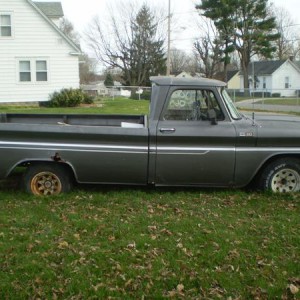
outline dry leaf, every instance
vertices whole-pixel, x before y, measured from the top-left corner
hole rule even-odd
[[[178,284],[177,287],[177,291],[179,292],[183,292],[184,288],[184,285],[182,284]]]
[[[299,288],[293,284],[290,284],[289,287],[290,292],[294,295],[298,293],[299,292]]]
[[[59,242],[58,247],[60,249],[64,249],[68,248],[69,245],[68,242],[64,241],[60,241],[62,242]]]

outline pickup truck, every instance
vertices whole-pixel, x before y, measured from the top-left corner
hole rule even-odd
[[[248,118],[237,110],[226,91],[226,84],[220,81],[201,78],[196,79],[161,77],[151,77],[152,89],[149,116],[139,115],[107,115],[51,114],[0,114],[0,179],[6,178],[18,167],[24,167],[23,184],[27,191],[36,195],[51,195],[69,191],[73,183],[172,186],[222,187],[243,187],[254,182],[262,189],[277,192],[297,192],[300,188],[300,122],[296,117],[279,115]]]

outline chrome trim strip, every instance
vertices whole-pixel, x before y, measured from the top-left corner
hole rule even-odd
[[[119,150],[115,151],[111,149],[109,150],[103,150],[85,149],[71,149],[65,148],[61,149],[53,148],[36,148],[18,147],[5,147],[1,148],[0,146],[0,149],[22,150],[29,150],[46,151],[44,150],[51,151],[57,151],[61,150],[71,152],[79,152],[98,153],[109,153],[116,154],[114,153],[129,154],[148,154],[148,151],[140,152],[142,151],[121,151]]]
[[[35,147],[39,147],[41,148],[36,148],[36,150],[43,150],[45,149],[41,147],[44,147],[48,149],[49,148],[55,148],[55,150],[59,150],[56,148],[63,148],[63,150],[73,150],[74,152],[74,149],[66,149],[64,148],[71,147],[84,149],[81,151],[89,151],[93,150],[95,151],[100,150],[104,151],[105,150],[136,150],[148,152],[148,146],[129,146],[107,145],[102,145],[80,144],[76,144],[54,143],[49,143],[27,142],[16,142],[4,141],[0,141],[0,147],[3,146],[6,148],[21,149],[27,148],[28,149],[32,149]]]
[[[300,152],[300,148],[298,147],[255,147],[251,148],[236,148],[236,151],[239,152],[283,152],[281,151],[287,152],[285,151],[294,152]]]
[[[237,149],[234,147],[157,147],[157,151],[196,151],[194,152],[201,151],[207,152],[214,151],[234,151]]]
[[[68,151],[79,151],[86,152],[90,151],[95,152],[107,152],[112,151],[116,153],[142,153],[140,154],[148,153],[148,149],[150,152],[157,152],[157,154],[191,154],[204,155],[212,151],[225,152],[288,152],[300,152],[300,147],[248,147],[244,148],[236,147],[238,148],[232,147],[171,147],[157,146],[159,147],[151,146],[149,149],[148,146],[135,146],[111,145],[99,144],[91,145],[93,144],[51,143],[27,142],[5,141],[0,141],[0,147],[11,149],[45,150],[51,150],[56,151],[60,149]]]

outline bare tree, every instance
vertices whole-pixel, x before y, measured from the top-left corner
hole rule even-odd
[[[221,40],[219,38],[215,27],[212,21],[205,17],[201,16],[201,22],[198,24],[200,31],[204,34],[194,42],[194,49],[198,57],[201,70],[205,77],[209,78],[213,78],[221,70],[222,52],[221,50],[222,48]]]
[[[277,49],[273,56],[279,60],[283,60],[295,55],[295,48],[298,48],[296,43],[297,35],[296,30],[295,32],[294,22],[289,12],[283,7],[279,7],[271,6],[271,13],[276,19],[276,29],[281,36],[274,42]]]
[[[150,84],[149,80],[149,76],[165,72],[165,55],[163,45],[165,40],[161,35],[161,20],[156,13],[144,4],[138,7],[137,3],[126,5],[122,2],[116,7],[109,8],[109,18],[107,21],[96,18],[92,21],[89,29],[85,35],[86,41],[98,59],[107,66],[122,70],[123,80],[123,84],[136,86]]]
[[[187,70],[189,64],[190,58],[185,51],[179,49],[173,48],[171,49],[170,58],[171,70],[171,74],[176,75],[184,71],[188,71]]]
[[[65,17],[61,19],[59,25],[59,29],[70,39],[80,48],[80,34],[75,30],[74,26],[71,21],[70,21]]]
[[[80,84],[87,84],[91,82],[96,81],[98,76],[96,73],[96,61],[88,56],[88,54],[83,53],[79,58],[79,68],[80,80]]]

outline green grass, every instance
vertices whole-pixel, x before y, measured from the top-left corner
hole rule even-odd
[[[143,100],[133,100],[122,98],[118,98],[114,99],[110,99],[104,100],[97,102],[93,105],[87,106],[83,106],[72,108],[49,108],[34,106],[33,105],[29,106],[22,105],[16,106],[4,105],[0,105],[0,112],[5,113],[60,113],[65,114],[63,113],[95,114],[147,114],[149,110],[149,101]]]
[[[300,264],[299,259],[300,232],[299,227],[299,194],[283,195],[255,194],[236,191],[213,191],[193,189],[160,189],[142,188],[90,187],[67,195],[47,198],[38,198],[14,191],[5,190],[0,193],[0,299],[109,299],[143,299],[160,299],[171,296],[184,299],[293,299],[289,286],[299,287]]]

